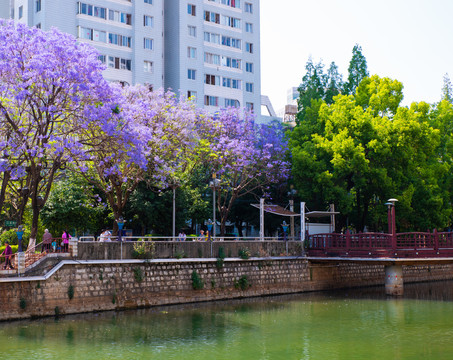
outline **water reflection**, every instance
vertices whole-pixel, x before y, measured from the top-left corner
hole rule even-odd
[[[63,317],[57,320],[50,318],[33,321],[20,321],[0,324],[0,345],[4,356],[13,358],[42,359],[270,359],[400,359],[453,358],[452,329],[450,321],[453,315],[453,282],[435,282],[419,284],[405,284],[405,296],[400,299],[387,297],[384,293],[384,287],[379,287],[240,300],[234,301],[173,306],[120,312],[111,312]]]

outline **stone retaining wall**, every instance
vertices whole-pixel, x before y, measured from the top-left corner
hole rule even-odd
[[[1,320],[36,317],[63,314],[133,308],[149,306],[282,294],[351,287],[382,285],[384,292],[384,267],[380,265],[366,265],[342,263],[335,265],[324,265],[312,264],[302,258],[261,258],[245,260],[226,258],[221,268],[215,259],[181,259],[142,261],[135,260],[111,262],[95,262],[69,261],[46,279],[26,278],[19,281],[5,280],[0,283],[0,300],[2,304]],[[453,265],[432,265],[404,267],[405,282],[453,279]],[[205,284],[203,290],[194,290],[191,275],[195,271]],[[251,285],[240,289],[241,279],[243,285]]]

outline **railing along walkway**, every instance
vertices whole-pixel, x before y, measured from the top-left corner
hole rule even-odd
[[[24,252],[25,256],[25,269],[31,266],[51,253],[60,254],[68,254],[69,250],[67,247],[65,249],[61,244],[61,238],[53,238],[57,244],[56,246],[52,246],[52,243],[47,243],[45,244],[41,242],[33,247],[28,249]],[[5,268],[6,262],[6,255],[0,255],[0,274],[7,275],[12,275],[17,274],[18,270],[18,260],[17,253],[13,253],[10,257],[12,268]]]
[[[453,257],[453,232],[440,232],[439,234],[436,230],[433,232],[421,232],[399,233],[394,235],[381,233],[365,233],[351,234],[348,232],[344,234],[322,234],[310,235],[307,240],[307,254],[312,257],[321,256],[368,257],[374,258],[379,257],[404,258],[409,257],[416,258],[439,257]]]

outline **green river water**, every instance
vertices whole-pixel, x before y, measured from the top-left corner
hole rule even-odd
[[[196,304],[129,311],[78,315],[29,321],[0,322],[0,347],[3,359],[239,359],[453,359],[453,282],[437,282],[405,286],[405,297],[398,299],[384,297],[384,287],[370,288],[328,293],[315,293],[206,304]]]

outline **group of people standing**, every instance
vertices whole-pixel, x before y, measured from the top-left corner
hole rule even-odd
[[[194,241],[208,241],[209,239],[209,232],[208,230],[204,231],[205,230],[200,230],[200,234],[198,237],[194,238]],[[181,230],[178,236],[177,242],[178,241],[186,241],[186,237],[187,237],[184,231],[182,230]]]
[[[61,236],[61,240],[52,237],[52,235],[49,231],[48,229],[45,229],[42,239],[42,247],[41,252],[47,251],[48,252],[55,252],[59,251],[64,252],[68,252],[69,243],[70,235],[67,231],[68,230],[64,230]]]

